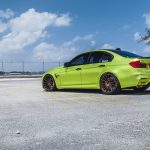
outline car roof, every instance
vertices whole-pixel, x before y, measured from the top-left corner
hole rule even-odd
[[[80,54],[82,54],[89,53],[102,51],[103,52],[116,52],[120,50],[108,49],[98,49],[96,50],[91,50]],[[122,51],[122,50],[121,49],[121,51]]]
[[[114,50],[114,52],[121,51],[123,50],[110,49],[99,49],[97,50],[92,50],[88,52],[90,52],[103,51],[109,51],[113,52]]]
[[[135,57],[142,57],[142,56],[135,54],[134,53],[123,50],[122,50],[119,48],[115,49],[102,49],[90,51],[87,53],[97,52],[101,52],[99,51],[103,52],[107,52],[111,54],[116,55],[116,54],[120,56],[127,57],[132,57],[130,58]],[[134,55],[135,56],[130,56],[130,55]]]

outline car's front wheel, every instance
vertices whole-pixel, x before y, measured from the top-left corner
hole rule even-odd
[[[53,77],[49,75],[48,75],[44,77],[43,80],[43,87],[45,90],[46,91],[55,91],[57,89],[56,86],[55,81]]]
[[[103,94],[109,95],[114,94],[118,94],[121,90],[120,84],[118,80],[113,74],[109,73],[104,73],[106,74],[103,74],[100,80],[100,87]]]

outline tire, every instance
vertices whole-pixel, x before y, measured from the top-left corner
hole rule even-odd
[[[46,75],[43,79],[43,87],[45,91],[56,91],[57,90],[54,78],[50,75]]]
[[[100,86],[102,93],[106,95],[110,95],[119,94],[121,90],[120,84],[117,78],[117,77],[110,73],[106,73],[104,74],[103,74],[100,80]]]
[[[144,91],[149,88],[149,83],[148,85],[141,87],[134,87],[133,89],[138,92],[140,92]]]

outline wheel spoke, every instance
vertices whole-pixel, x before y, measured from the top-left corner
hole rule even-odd
[[[53,79],[50,77],[46,78],[43,80],[43,86],[47,91],[48,89],[48,91],[53,89],[55,84],[54,83]]]
[[[115,77],[114,78],[111,74],[107,74],[103,76],[101,80],[101,87],[102,85],[101,89],[106,93],[110,93],[114,91],[117,87],[117,83]]]

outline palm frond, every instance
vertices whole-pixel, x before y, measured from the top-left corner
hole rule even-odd
[[[145,35],[141,37],[141,41],[143,41],[147,44],[150,45],[150,28],[147,28],[145,29],[146,33]]]

